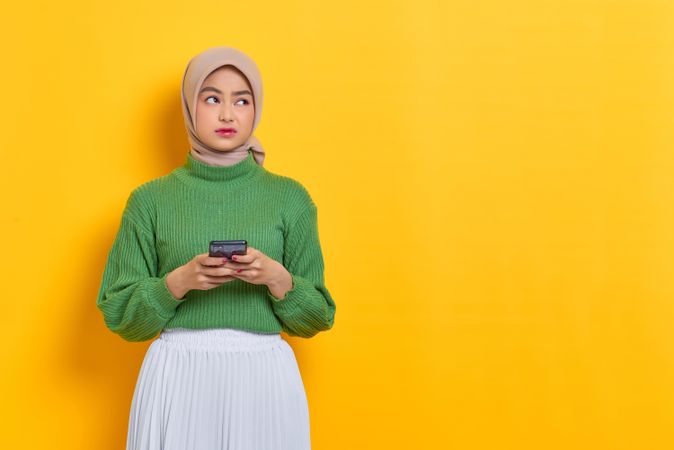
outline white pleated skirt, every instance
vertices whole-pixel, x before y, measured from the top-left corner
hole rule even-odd
[[[310,434],[308,405],[303,383],[292,347],[278,334],[265,334],[225,328],[197,330],[174,328],[164,329],[148,349],[141,366],[131,405],[126,450],[310,450]]]

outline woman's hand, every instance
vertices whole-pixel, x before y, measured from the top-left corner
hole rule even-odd
[[[281,263],[269,257],[262,252],[248,245],[246,255],[232,255],[232,260],[225,263],[224,267],[233,270],[232,276],[252,284],[261,285],[266,285],[274,297],[279,298],[284,297],[286,292],[292,288],[292,278],[290,274]]]
[[[169,289],[176,299],[182,300],[185,294],[193,289],[202,290],[208,290],[235,279],[232,275],[235,269],[229,267],[225,267],[225,258],[221,257],[210,257],[207,252],[196,256],[186,264],[179,267],[167,275],[166,282]]]

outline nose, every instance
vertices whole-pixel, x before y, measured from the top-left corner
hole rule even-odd
[[[233,114],[232,109],[232,105],[227,102],[222,102],[222,105],[220,109],[219,119],[222,120],[227,121],[231,121]]]

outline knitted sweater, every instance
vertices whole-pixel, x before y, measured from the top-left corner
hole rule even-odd
[[[291,178],[269,172],[256,163],[251,151],[244,160],[229,166],[212,166],[195,159],[188,152],[185,164],[165,175],[146,182],[133,190],[129,195],[116,236],[107,257],[97,301],[107,327],[128,341],[147,341],[165,328],[228,328],[267,333],[285,331],[288,335],[308,338],[333,326],[335,303],[324,283],[324,266],[317,225],[317,207],[303,185]],[[265,284],[257,285],[236,279],[207,290],[191,290],[181,299],[176,299],[167,288],[166,275],[198,255],[207,252],[210,240],[244,239],[252,246],[283,265],[292,276],[292,287],[281,300],[273,296]]]

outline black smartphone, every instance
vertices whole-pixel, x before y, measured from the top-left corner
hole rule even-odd
[[[245,255],[247,252],[247,240],[212,240],[209,245],[209,256],[214,257],[226,257],[230,260],[232,255]]]

